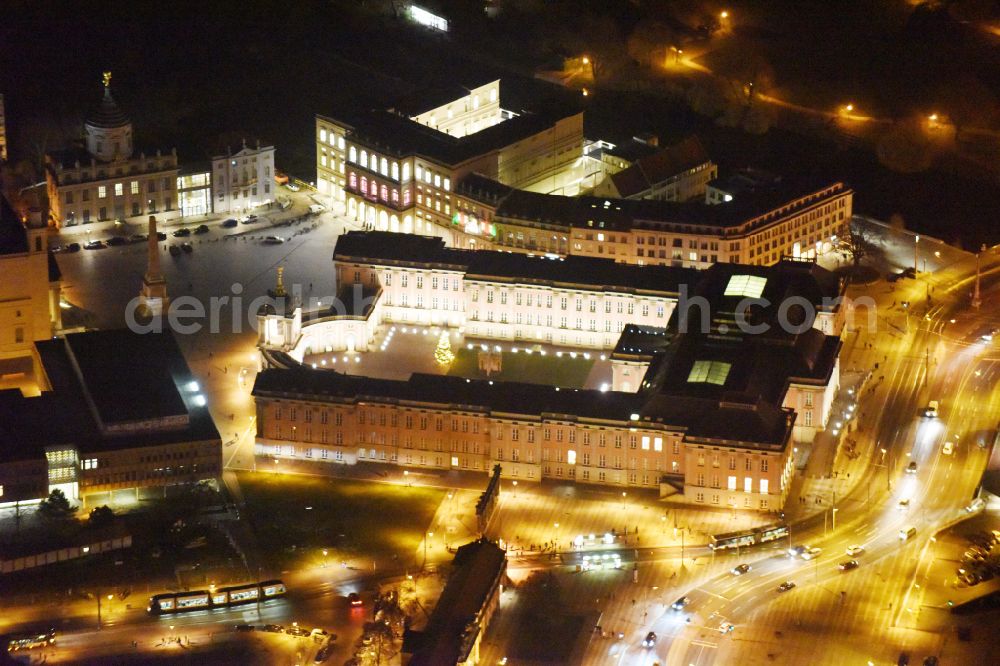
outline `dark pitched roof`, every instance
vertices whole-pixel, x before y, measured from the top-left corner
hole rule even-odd
[[[591,288],[603,288],[619,290],[638,290],[677,293],[681,284],[693,283],[699,276],[695,269],[666,266],[642,266],[614,262],[610,259],[571,256],[555,259],[495,251],[446,248],[442,238],[398,233],[353,231],[338,237],[333,259],[430,265],[466,272],[466,279],[490,279],[531,282],[537,284],[568,284]]]
[[[627,141],[617,144],[612,148],[604,150],[604,153],[620,158],[629,162],[634,162],[640,158],[654,154],[658,148],[645,141],[632,138]]]
[[[610,176],[620,196],[628,198],[639,194],[681,173],[711,161],[697,136],[690,136],[678,143],[638,159],[631,167]]]
[[[425,629],[421,632],[411,632],[408,640],[404,639],[404,651],[413,654],[409,662],[414,666],[434,666],[463,663],[477,635],[482,629],[475,620],[498,585],[506,567],[506,552],[484,538],[460,547],[456,553],[451,574]]]
[[[0,194],[0,255],[7,254],[16,254],[28,252],[28,242],[26,230],[17,213],[6,197]]]
[[[105,86],[103,96],[100,102],[86,117],[85,124],[99,128],[117,128],[128,124],[130,121],[127,115],[123,112],[114,99],[111,93],[109,86]]]
[[[550,225],[624,231],[636,228],[654,228],[659,224],[681,224],[703,227],[726,228],[738,226],[801,198],[832,187],[839,192],[850,192],[844,183],[808,178],[784,179],[780,186],[748,193],[730,202],[710,205],[697,201],[686,202],[585,196],[573,197],[511,189],[505,195],[500,187],[488,185],[490,179],[477,174],[467,187],[459,183],[458,187],[464,196],[483,204],[495,207],[497,220],[527,220]]]

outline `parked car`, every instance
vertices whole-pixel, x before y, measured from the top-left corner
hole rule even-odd
[[[267,632],[278,633],[284,633],[284,628],[282,625],[272,624],[267,624],[263,626],[262,630]]]
[[[254,626],[249,624],[238,624],[233,628],[238,632],[250,632],[255,630]]]
[[[289,182],[289,176],[279,171],[275,171],[275,175],[274,178],[277,184],[281,185]]]
[[[89,250],[102,249],[107,247],[103,241],[99,240],[94,240],[87,242],[84,246],[84,248]]]
[[[134,234],[129,237],[129,241],[132,243],[136,243],[145,242],[149,239],[147,234]]]
[[[106,241],[108,246],[119,246],[126,245],[129,243],[128,239],[122,236],[113,236]]]
[[[901,498],[898,503],[898,507],[902,510],[904,510],[908,508],[910,503],[910,498]]]
[[[788,591],[794,588],[797,585],[792,581],[783,581],[777,588],[777,592],[782,593]]]
[[[232,228],[238,226],[238,220],[230,218],[222,222],[221,226],[224,228]]]
[[[180,256],[181,252],[179,248],[175,245],[171,245],[169,248],[169,252],[171,256],[176,257]]]
[[[309,636],[311,632],[308,630],[297,626],[293,626],[286,629],[286,633],[293,636],[302,637]]]
[[[724,634],[729,633],[735,631],[735,625],[727,621],[722,621],[718,627],[718,632]]]
[[[64,247],[64,252],[69,253],[73,253],[81,251],[81,246],[78,242],[74,242],[69,244]]]
[[[186,242],[181,245],[182,252],[189,253],[189,254],[193,252],[193,247],[190,243]]]
[[[277,236],[268,236],[262,239],[262,243],[267,244],[281,244],[285,242],[284,238]]]
[[[243,224],[251,224],[257,221],[258,216],[254,214],[249,214],[240,219]]]
[[[321,213],[325,210],[325,206],[318,204],[313,203],[309,207],[310,213],[317,214]]]
[[[162,241],[167,240],[167,234],[164,232],[157,232],[157,237],[159,241]]]
[[[284,184],[286,188],[294,192],[298,192],[301,189],[298,185],[293,182],[288,182]]]
[[[200,224],[194,231],[194,233],[199,235],[207,233],[210,231],[209,227],[204,224]]]
[[[175,237],[186,237],[191,235],[191,230],[185,227],[176,230],[171,234]]]
[[[752,568],[750,564],[743,563],[731,569],[731,573],[738,576],[749,572]]]

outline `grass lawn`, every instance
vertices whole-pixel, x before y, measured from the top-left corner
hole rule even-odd
[[[268,549],[272,559],[283,560],[300,550],[329,548],[356,555],[379,556],[408,555],[415,551],[445,494],[444,490],[336,478],[242,472],[237,475],[246,503],[247,516],[262,548]]]
[[[492,379],[540,384],[557,385],[570,388],[582,388],[595,361],[584,359],[581,355],[574,359],[566,355],[561,358],[552,355],[542,356],[538,354],[504,353],[502,357],[502,371],[491,375]],[[478,369],[478,349],[468,349],[464,347],[455,351],[456,357],[449,370],[447,375],[471,378],[486,378],[485,374]]]

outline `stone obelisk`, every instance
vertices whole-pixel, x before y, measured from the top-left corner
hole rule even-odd
[[[150,316],[160,316],[165,310],[167,303],[167,288],[166,281],[160,272],[159,243],[155,216],[150,216],[148,224],[148,264],[140,294],[140,299],[143,312]]]

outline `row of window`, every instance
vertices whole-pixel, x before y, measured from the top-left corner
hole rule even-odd
[[[769,506],[769,499],[760,499],[758,507],[761,510],[768,510]],[[700,492],[695,494],[695,503],[704,503],[705,499],[704,493]],[[744,497],[743,508],[751,508],[752,504],[752,501],[750,497]],[[720,505],[720,498],[719,494],[713,494],[711,503],[714,505]],[[730,506],[736,506],[735,498],[730,498]]]

